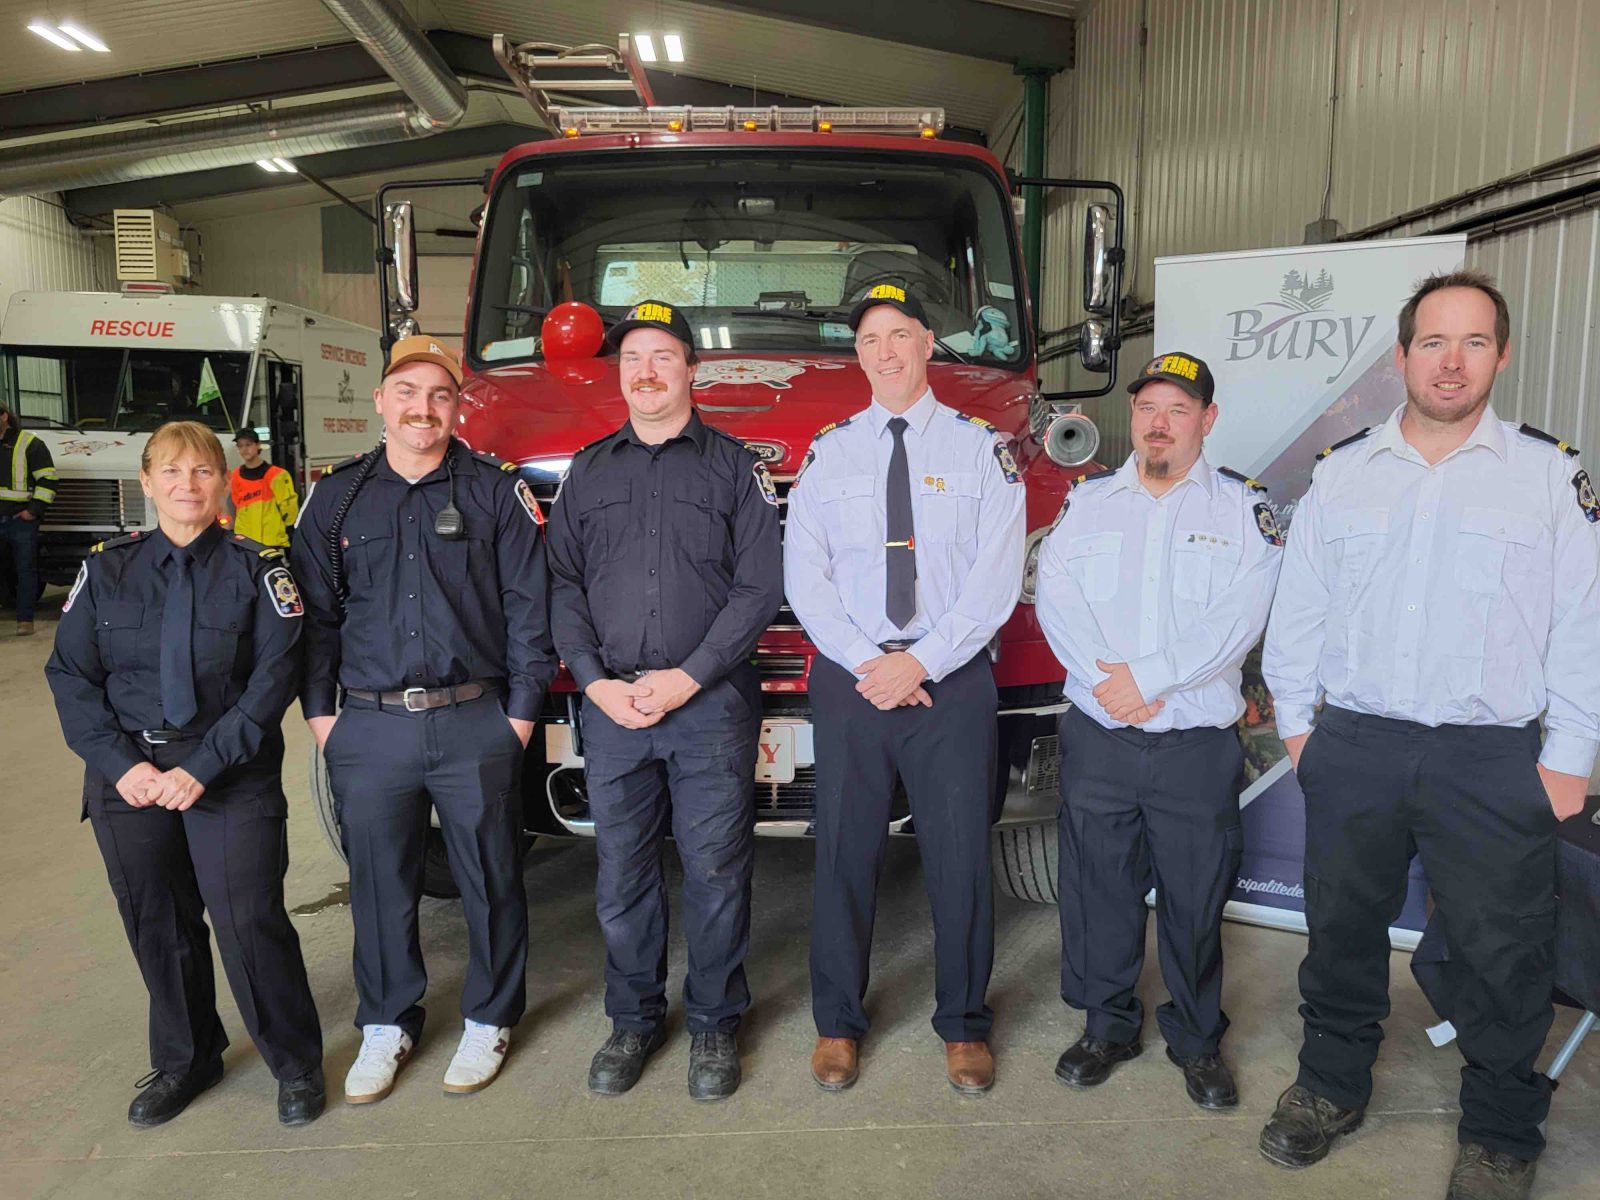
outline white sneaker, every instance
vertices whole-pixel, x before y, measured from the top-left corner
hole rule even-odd
[[[448,1093],[461,1094],[476,1092],[491,1083],[501,1068],[509,1046],[510,1028],[477,1023],[468,1018],[460,1044],[444,1078],[444,1090]]]
[[[410,1057],[414,1041],[401,1027],[392,1025],[364,1025],[363,1042],[358,1056],[347,1074],[344,1086],[346,1103],[362,1104],[380,1101],[392,1092],[399,1067]]]

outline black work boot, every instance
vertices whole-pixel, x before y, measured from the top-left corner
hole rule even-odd
[[[324,1112],[326,1095],[323,1070],[319,1067],[296,1079],[279,1082],[278,1095],[278,1120],[284,1125],[290,1127],[305,1125],[317,1119]]]
[[[1326,1157],[1337,1137],[1356,1131],[1364,1119],[1364,1108],[1344,1109],[1296,1083],[1281,1095],[1274,1113],[1260,1135],[1259,1148],[1262,1155],[1275,1164],[1291,1168],[1310,1166]]]
[[[1168,1046],[1166,1053],[1170,1061],[1181,1069],[1184,1077],[1187,1095],[1198,1105],[1209,1110],[1218,1110],[1238,1106],[1238,1092],[1232,1073],[1217,1054],[1180,1057]]]
[[[1461,1144],[1446,1195],[1446,1200],[1527,1200],[1536,1170],[1536,1163],[1518,1158],[1506,1152],[1494,1151],[1478,1143]]]
[[[703,1101],[716,1101],[732,1096],[741,1083],[741,1065],[736,1037],[733,1032],[710,1031],[692,1033],[688,1077],[688,1092],[693,1099]]]
[[[1136,1041],[1129,1043],[1113,1043],[1086,1034],[1061,1055],[1055,1069],[1055,1076],[1062,1082],[1077,1088],[1088,1088],[1104,1082],[1117,1064],[1137,1057],[1142,1051],[1142,1044]]]
[[[615,1030],[592,1059],[587,1085],[591,1091],[604,1095],[622,1095],[639,1081],[646,1059],[662,1046],[666,1039],[665,1029],[659,1027],[649,1032]]]
[[[152,1071],[135,1084],[141,1093],[130,1104],[128,1115],[129,1123],[138,1128],[149,1128],[163,1124],[177,1116],[199,1095],[221,1080],[223,1073],[222,1063],[218,1060],[198,1067],[183,1075],[157,1070]]]

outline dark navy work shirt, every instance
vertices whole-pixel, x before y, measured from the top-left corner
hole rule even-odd
[[[213,526],[190,544],[194,598],[192,645],[196,714],[182,731],[197,741],[180,766],[208,789],[228,769],[256,761],[261,754],[276,754],[275,768],[282,762],[282,717],[298,686],[302,604],[282,552]],[[87,558],[63,610],[54,649],[46,668],[67,743],[89,766],[113,784],[146,757],[135,740],[141,730],[170,728],[162,713],[160,673],[161,632],[173,545],[160,529],[107,542]]]
[[[557,647],[580,688],[601,679],[641,670],[681,668],[705,688],[749,657],[782,601],[781,539],[777,500],[764,466],[741,442],[705,425],[696,411],[680,435],[656,447],[639,441],[630,423],[576,455],[552,510],[549,533],[552,580],[552,626]]]
[[[481,679],[506,681],[505,712],[514,719],[535,720],[557,668],[548,624],[548,583],[541,522],[527,485],[497,460],[452,443],[456,507],[464,517],[465,535],[450,541],[435,534],[435,516],[447,504],[451,489],[445,463],[413,484],[396,473],[382,454],[355,496],[340,531],[347,593],[342,614],[334,589],[328,534],[334,512],[360,471],[357,465],[338,467],[316,483],[294,533],[292,556],[306,599],[307,621],[302,710],[307,718],[335,714],[339,687],[378,691],[453,685]]]

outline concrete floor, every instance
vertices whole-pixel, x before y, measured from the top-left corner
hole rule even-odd
[[[0,617],[0,677],[7,681],[0,756],[7,785],[0,793],[0,1013],[0,1197],[500,1197],[708,1197],[783,1196],[1319,1198],[1440,1196],[1454,1155],[1459,1055],[1432,1048],[1423,1032],[1432,1016],[1410,978],[1406,954],[1393,956],[1394,1006],[1367,1126],[1319,1167],[1293,1174],[1268,1165],[1254,1150],[1259,1127],[1295,1071],[1298,935],[1227,925],[1229,1058],[1239,1074],[1244,1103],[1234,1115],[1205,1114],[1188,1101],[1151,1025],[1144,1055],[1093,1093],[1071,1093],[1052,1078],[1054,1058],[1081,1033],[1082,1018],[1060,1003],[1055,910],[1002,899],[993,987],[999,1084],[987,1098],[959,1098],[944,1082],[941,1049],[929,1026],[932,978],[929,925],[914,844],[896,843],[884,876],[871,1006],[875,1024],[858,1086],[841,1096],[821,1093],[806,1072],[812,1037],[805,963],[812,850],[807,842],[765,842],[759,847],[750,977],[757,1000],[743,1035],[745,1086],[729,1103],[699,1106],[684,1095],[687,1040],[675,1007],[673,1037],[628,1097],[597,1099],[583,1087],[588,1059],[608,1029],[600,1006],[602,951],[592,909],[593,847],[548,844],[527,871],[531,915],[530,1006],[501,1079],[477,1096],[447,1097],[439,1086],[459,1029],[454,1000],[464,969],[464,930],[455,904],[426,901],[422,936],[433,980],[430,1029],[392,1097],[374,1107],[344,1107],[337,1088],[356,1051],[348,911],[338,902],[346,871],[319,835],[303,782],[307,738],[296,714],[289,721],[292,860],[286,887],[324,1023],[331,1106],[320,1122],[295,1132],[276,1125],[273,1082],[242,1030],[218,969],[224,1020],[234,1038],[224,1081],[169,1126],[141,1133],[126,1125],[125,1108],[146,1065],[145,999],[89,830],[76,824],[80,763],[63,746],[41,670],[49,652],[57,594],[32,642],[11,639],[9,614]],[[1593,1199],[1600,1191],[1600,1037],[1570,1067],[1556,1100],[1535,1196]],[[1150,1008],[1161,999],[1152,950],[1142,991]],[[1575,1014],[1560,1010],[1545,1061],[1572,1026]],[[672,954],[673,987],[681,977],[682,944]]]

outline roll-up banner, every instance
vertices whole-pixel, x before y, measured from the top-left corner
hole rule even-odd
[[[1156,259],[1155,353],[1183,351],[1204,359],[1214,372],[1219,418],[1205,445],[1208,462],[1236,469],[1264,483],[1281,527],[1291,526],[1295,505],[1308,487],[1317,452],[1366,427],[1380,425],[1405,399],[1403,381],[1393,362],[1398,313],[1418,281],[1435,272],[1459,269],[1464,263],[1466,238],[1451,236],[1257,250]],[[1259,647],[1244,664],[1245,789],[1241,796],[1245,842],[1240,874],[1226,912],[1232,919],[1303,931],[1304,799],[1277,733],[1272,700],[1261,678]],[[1426,920],[1421,866],[1414,860],[1409,895],[1390,939],[1395,948],[1414,949]]]

